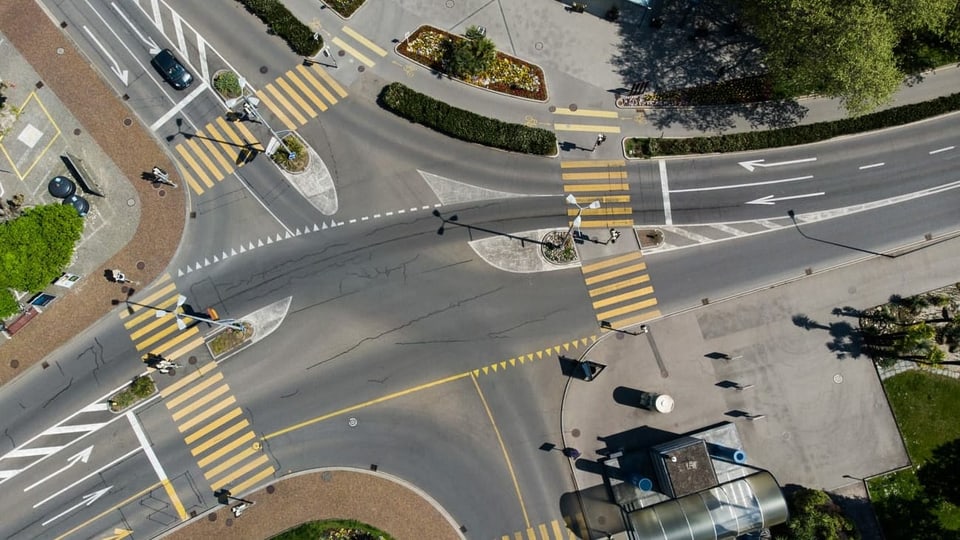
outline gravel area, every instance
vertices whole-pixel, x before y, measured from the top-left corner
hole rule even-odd
[[[289,476],[243,498],[256,504],[247,508],[238,519],[233,516],[231,509],[239,501],[231,500],[229,505],[191,520],[164,537],[170,540],[217,539],[241,540],[245,539],[256,540],[266,539],[307,521],[337,518],[353,519],[373,525],[398,540],[457,540],[463,537],[437,508],[415,491],[383,474],[355,470],[332,469]]]
[[[115,164],[136,190],[141,213],[137,229],[129,243],[114,254],[96,271],[88,275],[0,348],[0,383],[7,382],[38,362],[114,308],[110,300],[122,297],[120,287],[101,277],[107,268],[122,268],[129,278],[142,284],[148,284],[163,272],[176,250],[183,233],[186,211],[186,189],[158,189],[140,178],[142,173],[158,165],[174,174],[175,168],[165,151],[111,88],[104,83],[88,62],[35,1],[0,0],[0,31],[41,76],[43,85],[52,91]],[[19,81],[31,85],[38,81]],[[114,200],[111,204],[127,204]],[[143,263],[143,270],[138,270],[139,263]]]

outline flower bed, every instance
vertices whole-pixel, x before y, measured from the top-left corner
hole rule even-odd
[[[547,90],[542,68],[497,50],[495,61],[489,69],[475,76],[457,79],[469,84],[504,94],[540,101],[547,101]],[[454,77],[446,68],[446,54],[454,41],[462,41],[466,38],[426,25],[420,27],[397,46],[397,53],[429,68]]]
[[[253,326],[246,322],[243,322],[243,331],[236,330],[232,328],[227,328],[216,335],[213,339],[208,342],[208,346],[212,356],[217,358],[243,345],[244,342],[253,336]]]

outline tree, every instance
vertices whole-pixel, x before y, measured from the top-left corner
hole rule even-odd
[[[59,276],[71,260],[76,242],[80,239],[83,228],[83,220],[72,206],[59,204],[31,207],[18,218],[0,225],[0,287],[37,293]]]
[[[824,491],[801,487],[797,489],[788,495],[788,504],[790,511],[790,518],[785,527],[780,527],[780,536],[793,540],[840,540],[859,539],[860,535],[853,523],[831,499]]]
[[[491,40],[483,35],[476,26],[472,26],[467,30],[465,39],[455,39],[451,45],[448,58],[448,67],[453,74],[458,77],[474,76],[488,69],[496,59],[496,46]]]
[[[862,114],[888,102],[903,80],[903,75],[897,67],[894,52],[899,37],[887,13],[871,0],[745,0],[742,4],[745,18],[765,47],[766,64],[778,87],[791,96],[815,93],[839,99],[851,115]]]

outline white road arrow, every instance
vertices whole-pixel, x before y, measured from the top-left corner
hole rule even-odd
[[[111,69],[126,87],[128,84],[128,70],[120,70],[119,65],[113,57],[89,29],[85,24],[83,28],[90,38],[102,51],[112,64]]]
[[[765,163],[765,159],[754,160],[739,162],[739,165],[743,167],[749,172],[753,172],[757,167],[764,168],[789,165],[817,161],[816,157],[810,158],[771,163]]]
[[[825,192],[820,192],[814,193],[782,197],[774,197],[774,195],[769,195],[765,197],[746,202],[745,204],[774,205],[776,202],[781,201],[797,199],[821,196],[825,194]]]
[[[32,484],[24,489],[24,492],[27,492],[50,479],[71,468],[78,462],[87,463],[91,455],[94,446],[92,445],[72,456],[67,459],[67,464],[56,471]]]
[[[73,506],[51,518],[41,523],[41,527],[45,527],[50,523],[79,508],[82,506],[89,506],[108,492],[112,487],[112,485],[102,489],[82,496],[81,502]]]
[[[124,20],[130,27],[140,40],[149,47],[149,52],[151,55],[155,55],[160,52],[160,49],[156,43],[148,36],[146,37],[140,33],[133,23],[120,9],[115,3],[111,2],[111,6]]]

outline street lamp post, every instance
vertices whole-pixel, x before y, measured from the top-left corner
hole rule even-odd
[[[564,238],[563,245],[566,245],[570,238],[573,228],[575,227],[579,230],[581,222],[581,217],[582,213],[586,208],[590,209],[599,209],[601,205],[600,200],[594,200],[585,208],[580,205],[574,194],[569,194],[566,198],[566,202],[577,207],[578,211],[567,232]]]
[[[168,311],[155,308],[155,318],[160,318],[165,317],[171,314],[175,317],[178,328],[183,331],[186,327],[186,322],[182,319],[186,318],[201,322],[205,322],[234,330],[243,331],[244,327],[241,322],[234,320],[229,320],[221,321],[208,318],[197,317],[186,313],[180,313],[179,308],[186,302],[186,297],[179,294],[176,307],[172,311]]]
[[[239,84],[241,91],[241,96],[237,98],[227,99],[225,103],[231,111],[238,103],[243,103],[243,108],[244,112],[255,117],[257,121],[265,125],[275,139],[288,153],[288,159],[292,160],[296,157],[296,153],[290,150],[279,135],[259,112],[257,106],[260,100],[255,97],[249,97],[244,92],[246,84],[245,78],[239,77]]]

